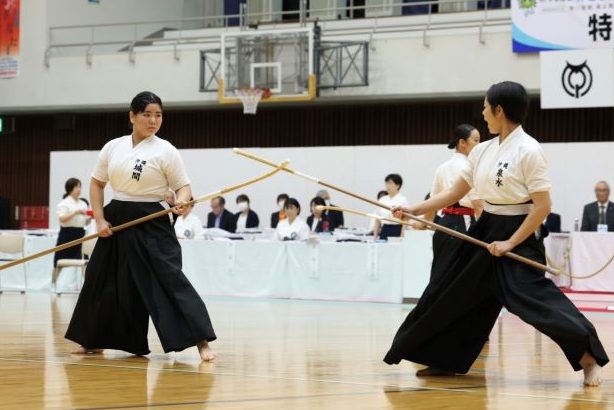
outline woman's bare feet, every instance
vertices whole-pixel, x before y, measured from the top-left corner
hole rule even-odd
[[[205,339],[197,344],[197,347],[202,361],[208,361],[206,362],[212,361],[215,359],[215,355],[209,346],[208,342]]]
[[[103,349],[88,349],[82,346],[79,346],[79,347],[70,353],[75,354],[101,354],[103,351]]]
[[[432,367],[427,367],[425,368],[417,371],[416,374],[417,377],[442,376],[455,376],[455,373],[450,371],[439,369]]]
[[[589,352],[585,352],[580,361],[580,365],[582,366],[584,373],[584,385],[594,387],[600,385],[602,381],[601,376],[601,366],[598,365],[595,359]]]

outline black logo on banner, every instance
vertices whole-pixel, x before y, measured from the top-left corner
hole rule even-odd
[[[566,93],[572,97],[579,99],[588,93],[592,87],[593,79],[592,72],[586,61],[579,65],[573,65],[568,62],[562,73],[561,79],[563,87]]]

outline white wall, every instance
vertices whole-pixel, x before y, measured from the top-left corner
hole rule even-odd
[[[290,160],[290,167],[301,171],[348,190],[371,197],[384,187],[384,176],[395,171],[403,176],[404,182],[402,192],[411,202],[420,201],[429,190],[436,167],[450,156],[451,152],[442,145],[417,145],[413,146],[374,146],[252,149],[254,153],[275,161]],[[611,154],[614,150],[614,142],[604,143],[560,143],[542,144],[550,163],[550,171],[553,184],[553,211],[561,214],[563,230],[572,230],[574,218],[581,218],[583,205],[594,200],[593,188],[596,181],[604,178],[614,185],[614,164],[611,160]],[[193,183],[193,193],[198,196],[213,192],[227,186],[233,185],[268,171],[267,167],[236,155],[229,149],[188,149],[180,150]],[[296,197],[303,207],[302,216],[308,216],[308,203],[320,187],[311,182],[286,173],[282,173],[260,183],[226,195],[228,210],[235,211],[235,198],[240,193],[246,193],[251,199],[252,207],[260,216],[261,226],[268,227],[270,214],[275,210],[275,199],[279,193],[284,192]],[[84,182],[84,194],[89,191],[89,176],[97,155],[94,151],[51,152],[49,196],[52,216],[55,205],[61,200],[65,179],[76,176]],[[373,206],[331,191],[332,201],[338,205],[372,212]],[[368,221],[360,216],[347,216],[347,225],[368,227]],[[203,219],[210,207],[205,204],[196,208],[195,212]],[[51,216],[50,227],[57,227],[57,221]]]
[[[47,10],[47,21],[49,26],[83,25],[159,20],[179,17],[183,15],[184,0],[100,0],[98,4],[90,3],[86,0],[54,0],[45,2]],[[22,0],[22,4],[27,3],[41,4],[41,0]],[[22,18],[27,18],[28,14],[24,14]]]
[[[19,78],[0,82],[0,110],[11,111],[47,109],[76,109],[125,108],[133,95],[142,90],[149,89],[159,94],[168,106],[190,106],[217,105],[217,96],[213,93],[199,93],[199,47],[181,50],[178,62],[174,57],[172,50],[138,51],[135,64],[130,63],[127,53],[94,55],[91,67],[87,65],[85,55],[52,58],[50,68],[44,68],[43,57],[47,41],[47,20],[58,21],[54,14],[64,9],[45,10],[52,3],[35,0],[22,0],[22,40],[21,73]],[[374,34],[370,50],[369,86],[322,91],[320,100],[345,98],[356,100],[372,98],[410,98],[430,96],[458,97],[464,95],[482,95],[491,84],[505,79],[519,81],[532,91],[539,90],[539,61],[536,55],[516,57],[511,51],[510,27],[485,28],[485,44],[480,44],[477,28],[429,32],[430,48],[423,47],[422,32],[399,34]],[[161,12],[168,12],[170,17],[181,12],[178,1],[171,1],[164,8],[150,7]],[[326,22],[326,27],[336,24],[367,24],[363,21]],[[398,22],[424,19],[424,16],[392,18]],[[89,6],[83,1],[81,7],[86,11],[99,6]],[[81,18],[86,23],[90,18],[83,11]],[[101,5],[111,4],[111,0],[102,0]],[[136,16],[125,12],[127,20]],[[478,13],[473,15],[474,20],[482,15]],[[357,38],[348,34],[347,39]],[[359,38],[368,39],[368,34]],[[216,44],[208,47],[220,47]]]
[[[135,22],[152,22],[184,18],[184,0],[102,0],[97,4],[90,3],[86,0],[54,0],[47,2],[47,27],[113,24],[114,26],[90,28],[76,28],[68,30],[53,30],[51,35],[52,43],[56,44],[97,42],[124,41],[124,43],[105,46],[94,51],[99,52],[115,53],[127,46],[128,42],[139,40],[151,35],[163,29],[171,28],[176,29],[193,27],[182,27],[180,22],[176,21],[131,25]],[[53,50],[53,56],[82,55],[88,50],[86,46]],[[21,18],[27,18],[27,14]]]

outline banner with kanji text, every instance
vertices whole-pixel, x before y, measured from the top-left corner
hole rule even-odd
[[[19,73],[20,17],[20,0],[0,0],[0,78],[11,78],[16,77]]]
[[[614,12],[614,0],[512,0],[512,29],[513,51],[517,53],[534,52],[553,50],[586,49],[595,48],[614,48],[614,39],[612,35]]]

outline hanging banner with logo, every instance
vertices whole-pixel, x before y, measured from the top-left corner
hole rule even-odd
[[[541,108],[571,108],[604,107],[614,106],[614,50],[609,49],[593,50],[548,51],[540,53],[541,89]]]
[[[16,77],[19,73],[19,61],[20,23],[20,0],[0,0],[0,78],[11,78]]]
[[[595,48],[614,48],[614,40],[612,31],[614,19],[614,0],[512,0],[512,29],[513,51],[517,53],[534,52],[550,50],[582,49]]]

